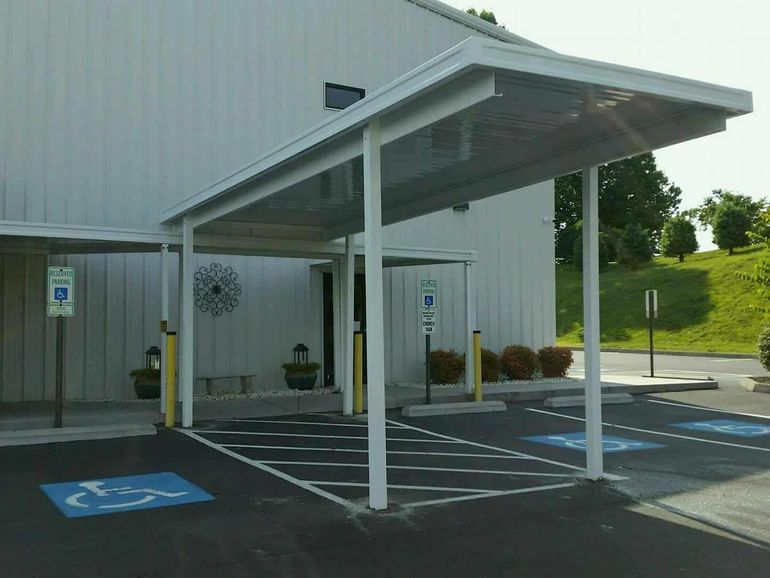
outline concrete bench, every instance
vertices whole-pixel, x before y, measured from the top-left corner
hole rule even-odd
[[[240,383],[241,393],[246,394],[255,391],[255,381],[257,376],[254,374],[249,375],[228,375],[204,376],[197,378],[205,381],[206,393],[208,395],[213,395],[214,381],[225,379],[240,379]]]

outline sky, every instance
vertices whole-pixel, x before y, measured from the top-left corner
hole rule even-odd
[[[701,0],[647,0],[633,3],[614,0],[585,0],[581,2],[562,0],[443,0],[450,5],[464,10],[470,6],[494,11],[499,23],[512,32],[561,53],[661,72],[753,91],[754,113],[728,121],[727,131],[656,151],[658,166],[683,190],[681,210],[697,206],[713,189],[722,188],[759,198],[770,194],[765,175],[770,169],[770,39],[770,4],[760,0],[733,0],[729,2],[705,2]],[[698,234],[701,251],[713,248],[710,231]]]

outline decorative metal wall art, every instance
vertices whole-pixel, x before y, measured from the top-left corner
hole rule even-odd
[[[241,286],[237,281],[239,276],[230,266],[224,267],[219,263],[212,263],[209,267],[201,266],[194,276],[194,293],[196,306],[203,312],[210,312],[214,316],[220,316],[225,311],[231,312],[239,304],[238,297],[241,293]]]

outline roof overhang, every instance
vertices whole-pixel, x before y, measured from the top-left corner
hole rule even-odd
[[[20,254],[60,255],[158,252],[161,245],[168,245],[171,251],[181,251],[182,233],[175,231],[154,231],[100,227],[90,227],[44,223],[0,221],[0,254]],[[202,234],[195,237],[195,253],[218,254],[328,260],[341,259],[345,254],[345,244],[341,242],[210,235]],[[473,250],[385,245],[383,249],[383,267],[394,267],[471,262],[477,261],[477,252]],[[364,246],[354,245],[354,254],[360,259],[364,254]]]
[[[200,233],[327,240],[363,231],[362,127],[375,118],[380,121],[382,140],[382,218],[385,225],[547,180],[579,170],[725,130],[727,119],[752,111],[752,94],[746,91],[494,41],[470,38],[252,163],[161,213],[161,222],[172,225],[186,216]]]

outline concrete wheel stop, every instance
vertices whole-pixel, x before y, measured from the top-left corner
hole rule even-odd
[[[43,444],[76,441],[94,440],[153,435],[157,433],[156,427],[152,424],[136,423],[138,424],[120,424],[54,428],[20,430],[4,431],[0,432],[0,447]]]
[[[449,415],[506,411],[507,407],[505,403],[501,401],[481,401],[479,402],[470,402],[440,403],[424,405],[413,405],[404,407],[401,412],[404,417],[422,417],[442,415]]]

